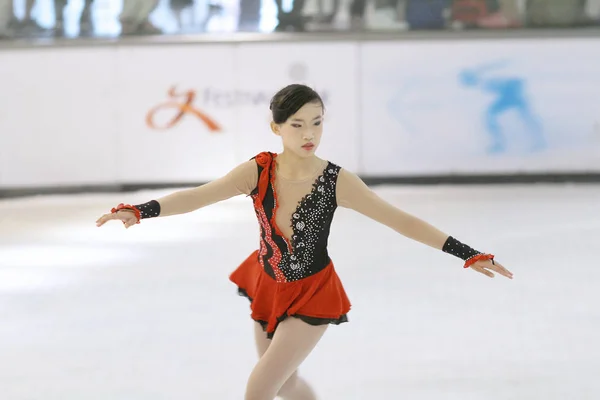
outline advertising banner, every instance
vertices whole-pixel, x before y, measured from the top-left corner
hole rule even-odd
[[[600,39],[572,39],[530,40],[415,41],[368,43],[361,46],[361,89],[363,161],[365,175],[429,175],[538,172],[563,172],[600,171]]]
[[[216,46],[184,45],[180,46],[147,46],[118,48],[117,59],[117,80],[112,84],[119,90],[115,100],[115,117],[119,126],[119,180],[126,183],[161,182],[197,182],[210,180],[226,174],[235,164],[234,150],[235,144],[235,133],[238,128],[235,104],[230,101],[235,92],[234,59],[234,47],[229,45]]]
[[[118,135],[114,103],[117,96],[114,73],[116,66],[113,48],[56,48],[45,50],[0,51],[0,185],[13,187],[79,185],[114,183],[116,179],[118,153],[115,146]]]
[[[281,140],[271,132],[269,102],[278,90],[291,83],[307,83],[321,94],[326,106],[324,131],[318,155],[364,176],[404,176],[600,172],[600,39],[396,41],[349,43],[254,43],[211,45],[128,46],[7,50],[0,52],[0,187],[206,182],[219,177],[262,150],[281,151]]]

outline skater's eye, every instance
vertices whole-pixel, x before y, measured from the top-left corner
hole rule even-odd
[[[321,125],[321,121],[318,121],[313,125],[317,126]]]
[[[292,127],[296,128],[300,128],[302,126],[299,124],[291,124]]]

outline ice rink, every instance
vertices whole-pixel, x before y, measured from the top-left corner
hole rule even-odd
[[[461,260],[412,241],[354,211],[338,208],[332,229],[329,252],[353,305],[348,324],[332,326],[299,371],[314,387],[322,400],[597,400],[600,396],[600,186],[570,185],[521,185],[513,186],[483,186],[377,187],[376,192],[397,206],[420,217],[475,248],[496,254],[497,260],[514,273],[514,281],[498,276],[494,280],[462,267]],[[117,204],[146,202],[173,190],[114,194],[95,194],[8,199],[0,201],[0,400],[155,400],[242,399],[247,378],[256,360],[248,300],[238,295],[227,275],[258,245],[258,227],[250,199],[240,197],[185,215],[149,220],[126,231],[117,221],[97,229],[95,219]]]

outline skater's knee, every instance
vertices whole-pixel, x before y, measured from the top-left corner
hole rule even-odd
[[[277,396],[276,390],[269,390],[269,388],[252,387],[248,387],[245,394],[244,400],[274,400]]]
[[[274,400],[277,395],[278,390],[278,386],[274,385],[274,382],[270,381],[267,379],[259,379],[251,377],[247,385],[244,400]]]
[[[295,394],[298,384],[299,379],[296,371],[294,372],[281,387],[278,388],[275,382],[258,379],[251,379],[248,383],[246,390],[245,400],[272,400],[277,396],[285,398]]]
[[[298,373],[294,372],[282,386],[279,390],[277,394],[277,395],[285,398],[286,397],[294,393],[295,393],[298,383],[299,378],[298,377]]]

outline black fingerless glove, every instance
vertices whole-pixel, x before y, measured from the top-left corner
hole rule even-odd
[[[442,251],[449,254],[453,255],[465,261],[464,269],[469,267],[476,262],[480,260],[490,259],[493,262],[494,255],[482,253],[462,243],[456,239],[451,236],[449,236],[443,246]]]
[[[148,202],[134,206],[140,211],[140,218],[142,219],[158,217],[160,215],[161,207],[157,200],[152,200]]]
[[[140,220],[143,219],[157,217],[160,215],[160,204],[155,200],[148,201],[150,202],[137,205],[121,204],[111,210],[114,213],[120,210],[130,210],[134,212],[137,219],[137,223],[140,223]]]

